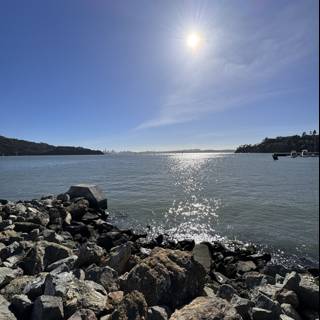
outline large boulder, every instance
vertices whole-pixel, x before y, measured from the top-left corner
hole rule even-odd
[[[188,305],[179,310],[175,311],[170,318],[170,320],[224,320],[241,320],[242,318],[232,306],[229,302],[220,298],[216,297],[199,297],[194,300]]]
[[[133,291],[126,295],[111,316],[111,320],[142,320],[147,319],[147,315],[148,307],[145,299],[142,293],[137,291]]]
[[[72,250],[62,245],[56,243],[45,241],[39,241],[30,249],[26,255],[22,260],[20,264],[21,267],[25,272],[27,274],[33,275],[38,273],[44,271],[46,267],[53,263],[57,261],[68,257],[72,255]]]
[[[107,292],[100,284],[87,280],[79,280],[70,272],[65,272],[52,277],[47,277],[45,284],[46,289],[45,294],[48,294],[61,297],[63,300],[65,315],[70,316],[80,309],[89,309],[98,314],[105,310],[108,297]]]
[[[201,294],[204,286],[206,272],[202,265],[193,260],[192,253],[176,250],[172,250],[159,248],[155,248],[151,253],[151,255],[133,268],[122,280],[121,285],[126,292],[136,290],[142,292],[146,299],[149,306],[160,305],[167,305],[175,308],[190,301],[197,296]]]
[[[101,189],[97,186],[96,185],[84,184],[80,184],[72,186],[71,186],[67,193],[69,194],[71,199],[81,197],[83,197],[89,201],[92,206],[97,207],[104,209],[107,209],[107,199],[105,195]]]

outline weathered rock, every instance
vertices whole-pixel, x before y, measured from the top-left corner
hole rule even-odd
[[[244,274],[244,278],[247,288],[251,289],[255,287],[260,286],[264,276],[263,274],[253,271],[252,272],[248,272]]]
[[[16,295],[12,297],[10,308],[17,317],[19,319],[27,320],[30,319],[31,312],[32,308],[32,304],[31,300],[25,295],[21,294],[20,295]]]
[[[162,307],[158,306],[154,306],[148,309],[148,320],[168,320],[168,315],[166,309]]]
[[[189,305],[187,305],[181,309],[176,311],[171,315],[170,320],[224,320],[222,319],[231,320],[240,320],[241,317],[228,301],[217,297],[213,298],[205,297],[198,297],[192,301]]]
[[[107,209],[107,199],[103,192],[98,186],[94,185],[82,184],[78,184],[80,185],[75,185],[70,187],[69,191],[67,192],[70,196],[71,199],[79,197],[83,197],[89,201],[92,206],[97,207],[104,209]]]
[[[284,279],[283,284],[283,288],[288,290],[297,291],[297,290],[299,286],[300,280],[301,280],[299,275],[297,272],[293,271],[293,272],[287,274]]]
[[[92,264],[96,264],[99,265],[105,254],[105,250],[101,247],[97,245],[94,243],[86,243],[81,246],[79,251],[78,258],[75,264],[76,267],[84,267],[88,266]]]
[[[227,283],[230,279],[225,276],[222,274],[218,272],[213,272],[213,276],[218,283],[223,284]]]
[[[294,320],[294,319],[284,314],[281,314],[279,319],[282,320]]]
[[[231,304],[242,317],[244,320],[251,319],[250,314],[251,314],[251,310],[254,305],[254,303],[248,299],[243,298],[238,296],[239,295],[234,294],[231,300]]]
[[[77,311],[76,311],[72,316],[67,319],[69,320],[97,320],[95,313],[92,310],[88,309],[81,309]]]
[[[44,295],[37,298],[34,304],[32,312],[32,316],[31,319],[34,320],[63,320],[64,316],[63,306],[62,299],[58,297]]]
[[[275,298],[277,294],[280,289],[274,285],[266,284],[258,287],[257,286],[257,290],[267,296],[271,299],[275,299]]]
[[[289,304],[281,304],[281,308],[283,312],[283,313],[292,318],[295,320],[301,320],[301,318],[297,311]]]
[[[265,309],[271,311],[274,318],[275,319],[277,319],[281,313],[281,308],[279,303],[278,302],[271,299],[265,295],[260,292],[259,292],[255,298],[254,301],[257,308]]]
[[[131,244],[129,241],[128,243],[115,247],[111,250],[108,258],[106,264],[115,270],[120,274],[121,274],[125,271],[127,263],[131,255]]]
[[[306,307],[314,310],[318,310],[319,308],[319,285],[317,285],[314,279],[311,275],[305,274],[301,276],[301,280],[298,287],[297,292],[302,307],[306,308]]]
[[[252,261],[239,261],[237,264],[237,272],[241,273],[239,274],[245,273],[247,272],[256,270],[256,264]]]
[[[1,290],[1,293],[6,299],[10,301],[14,295],[17,295],[22,293],[25,287],[28,283],[32,283],[34,281],[35,277],[31,276],[22,276],[12,280],[12,281]]]
[[[294,291],[283,289],[279,291],[278,291],[275,296],[276,300],[281,304],[285,303],[286,304],[290,304],[295,308],[297,308],[299,305],[299,300],[297,295]]]
[[[87,212],[89,208],[89,204],[88,200],[84,199],[80,199],[75,202],[74,202],[67,207],[67,211],[70,212],[71,215],[73,220],[75,220],[80,221],[82,218]]]
[[[0,320],[16,320],[16,318],[14,314],[9,310],[9,303],[4,297],[0,295]]]
[[[274,320],[278,318],[274,318],[272,311],[260,308],[254,307],[252,310],[252,316],[253,320]]]
[[[268,275],[275,277],[277,273],[278,274],[282,276],[285,277],[288,272],[288,269],[283,266],[284,265],[270,263],[263,268],[262,273]]]
[[[62,193],[58,195],[57,196],[57,200],[59,200],[63,202],[67,202],[70,201],[70,195],[67,193]]]
[[[62,259],[61,259],[55,262],[54,262],[47,266],[46,270],[50,272],[51,271],[57,268],[62,265],[66,265],[69,269],[69,270],[73,269],[74,265],[78,258],[78,256],[74,255],[72,255],[66,258]]]
[[[18,276],[19,276],[23,274],[23,272],[20,268],[16,269],[13,269],[5,267],[0,267],[0,289],[7,285],[8,283]]]
[[[157,248],[152,251],[151,255],[136,266],[129,272],[122,282],[121,285],[125,291],[137,290],[143,293],[147,301],[149,306],[158,305],[167,305],[173,308],[180,306],[201,294],[205,281],[205,270],[201,265],[193,260],[191,252],[176,251],[167,249]]]
[[[89,280],[80,280],[74,277],[74,276],[70,271],[69,273],[65,272],[56,276],[52,280],[52,285],[50,284],[51,289],[51,293],[62,298],[64,307],[65,315],[70,316],[78,310],[81,309],[89,309],[93,311],[98,314],[104,311],[106,307],[107,298],[107,292],[101,285]]]
[[[124,296],[124,292],[122,291],[113,291],[108,294],[108,301],[113,305],[117,305],[122,301]]]
[[[39,273],[36,278],[32,278],[32,281],[28,282],[24,287],[23,291],[22,292],[28,296],[31,300],[35,300],[38,297],[44,294],[45,286],[46,273]]]
[[[33,248],[31,248],[21,262],[20,266],[24,270],[26,274],[32,274],[30,275],[36,274],[44,270],[48,266],[53,263],[57,261],[68,257],[72,254],[72,250],[64,246],[52,242],[42,241],[38,241]]]
[[[143,294],[137,291],[131,291],[133,292],[127,294],[119,305],[113,313],[111,317],[112,320],[143,320],[147,318],[147,304]]]
[[[100,284],[108,291],[115,291],[119,290],[118,277],[118,273],[113,269],[107,266],[103,267],[99,267],[95,265],[91,266],[86,270],[85,275],[86,280],[91,280]]]
[[[232,286],[227,284],[222,284],[224,285],[221,285],[217,292],[217,296],[223,299],[225,299],[229,301],[231,300],[233,296],[236,292],[236,291]]]
[[[192,252],[194,260],[201,264],[203,266],[207,273],[209,273],[210,272],[212,260],[211,259],[211,254],[208,246],[204,243],[199,243],[201,244],[196,244]]]

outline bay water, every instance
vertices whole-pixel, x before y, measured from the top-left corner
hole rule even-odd
[[[110,219],[121,227],[142,230],[147,228],[156,234],[165,233],[177,239],[194,238],[197,242],[216,240],[239,240],[246,243],[252,243],[273,251],[280,259],[291,262],[312,265],[318,264],[319,252],[319,158],[296,158],[284,157],[275,162],[269,154],[197,153],[186,153],[164,154],[112,154],[101,156],[21,156],[0,158],[0,198],[11,200],[28,200],[51,194],[65,193],[72,184],[84,183],[97,184],[106,192],[109,203]]]

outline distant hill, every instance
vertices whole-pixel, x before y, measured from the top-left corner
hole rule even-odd
[[[67,146],[55,146],[44,143],[38,143],[10,138],[0,136],[0,156],[3,155],[7,156],[14,155],[98,155],[103,154],[101,151],[88,149],[87,148]]]
[[[304,133],[301,136],[297,135],[283,137],[269,138],[265,138],[261,143],[253,145],[243,145],[238,147],[235,152],[238,153],[289,153],[294,150],[300,152],[305,149],[311,152],[319,152],[319,136],[315,130],[312,134],[308,134]]]

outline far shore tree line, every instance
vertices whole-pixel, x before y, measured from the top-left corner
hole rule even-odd
[[[272,153],[276,152],[281,153],[288,153],[294,150],[300,152],[303,150],[307,150],[310,152],[319,152],[319,135],[316,130],[308,132],[304,132],[300,135],[296,135],[283,137],[270,138],[266,137],[262,142],[254,145],[248,144],[242,145],[237,148],[236,153]]]

